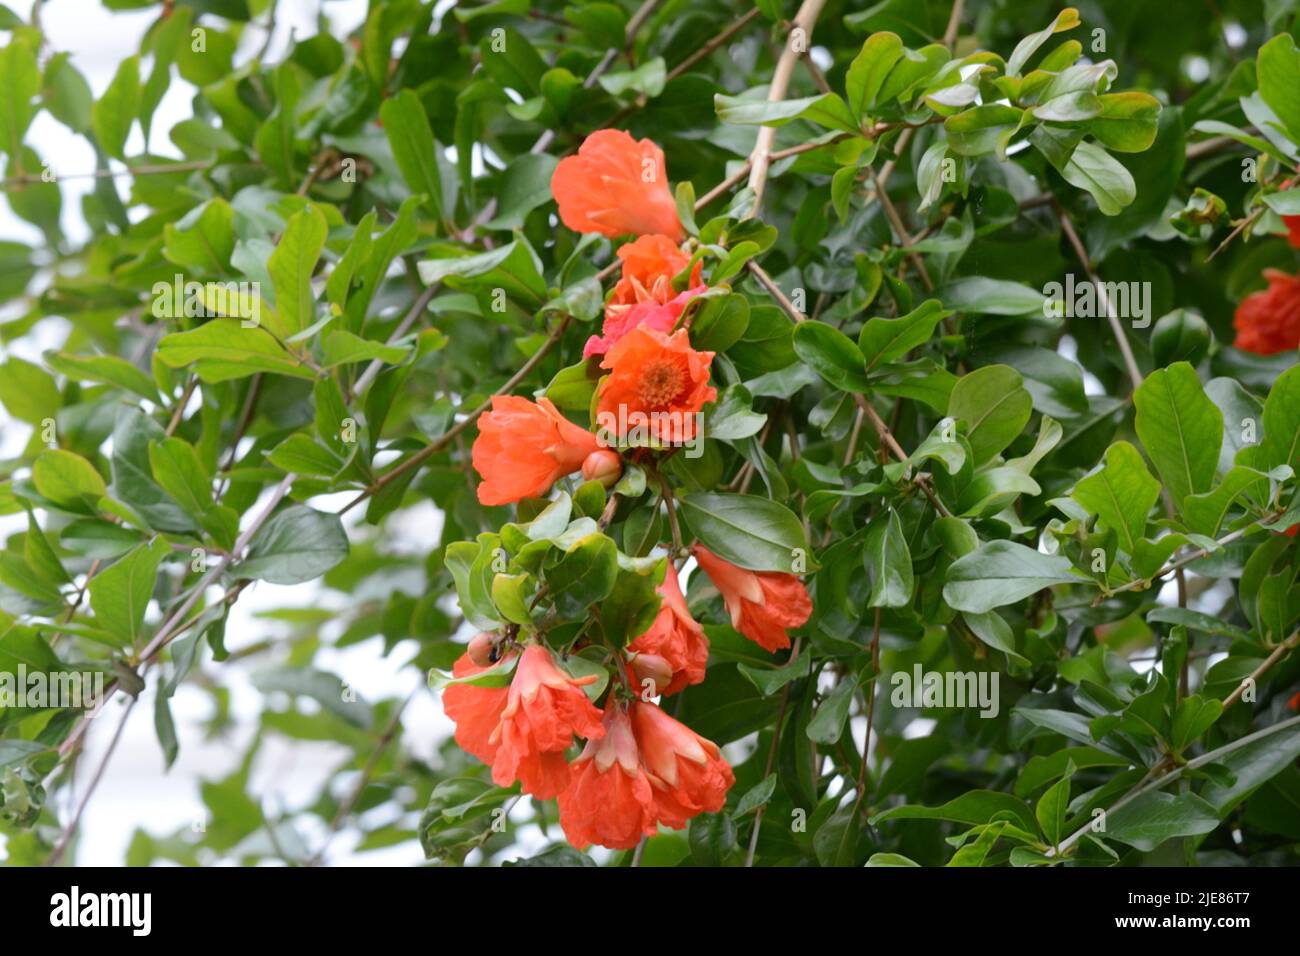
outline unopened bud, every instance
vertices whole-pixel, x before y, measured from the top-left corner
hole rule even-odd
[[[598,480],[607,488],[612,487],[620,478],[623,470],[621,459],[617,452],[610,449],[600,449],[589,454],[583,463],[582,472],[584,480]]]
[[[643,684],[647,681],[653,681],[657,693],[661,694],[671,683],[673,676],[672,667],[664,657],[653,654],[637,654],[632,660],[631,665],[638,682]]]
[[[479,667],[489,667],[495,663],[496,641],[495,635],[485,632],[479,632],[468,644],[467,652],[472,663]]]

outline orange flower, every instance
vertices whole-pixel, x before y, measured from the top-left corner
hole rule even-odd
[[[709,643],[700,624],[692,618],[686,605],[673,564],[669,560],[664,582],[658,589],[662,602],[654,622],[649,629],[629,644],[629,650],[641,654],[657,655],[665,659],[672,669],[672,680],[662,692],[665,697],[704,680],[709,648]]]
[[[1239,349],[1261,355],[1269,355],[1295,349],[1300,345],[1300,278],[1272,269],[1266,269],[1263,274],[1269,288],[1249,294],[1238,306],[1234,320],[1237,335],[1233,345]]]
[[[656,801],[651,781],[641,763],[639,751],[627,710],[611,694],[604,713],[604,736],[588,742],[582,753],[572,765],[570,785],[559,795],[558,806],[561,826],[569,842],[581,850],[593,843],[615,849],[629,849],[636,846],[642,837],[656,833]]]
[[[553,798],[567,786],[570,775],[565,753],[575,735],[590,739],[604,735],[600,714],[580,688],[596,679],[594,675],[576,679],[558,669],[550,651],[539,643],[532,643],[523,652],[508,691],[508,700],[497,727],[491,734],[490,743],[498,747],[492,766],[492,778],[499,786],[510,786],[517,778],[525,791],[541,799]]]
[[[698,542],[691,550],[701,567],[721,593],[735,629],[770,652],[789,647],[790,641],[786,629],[803,625],[812,613],[811,601],[804,586],[794,574],[775,572],[757,572],[743,569],[717,556]]]
[[[663,151],[650,140],[637,141],[622,130],[599,130],[588,136],[580,147],[577,155],[561,159],[553,174],[550,187],[558,205],[561,221],[572,230],[614,237],[630,233],[639,235],[660,234],[679,242],[684,234],[668,184]]]
[[[721,809],[735,778],[730,765],[722,758],[719,748],[667,714],[659,707],[650,703],[637,703],[632,712],[633,725],[642,760],[654,788],[658,821],[673,829],[683,829],[689,819],[702,812],[715,813]]]
[[[701,281],[702,262],[696,262],[689,279],[689,289],[679,294],[674,293],[672,279],[689,265],[691,259],[673,242],[664,235],[647,235],[620,247],[617,254],[622,261],[622,273],[605,308],[602,336],[591,336],[585,346],[583,356],[602,355],[631,329],[643,324],[663,332],[671,331],[692,298],[706,288]]]
[[[478,424],[479,434],[472,448],[472,464],[483,480],[477,490],[478,500],[485,505],[498,505],[516,502],[525,497],[544,495],[556,480],[581,468],[586,457],[600,447],[595,435],[570,422],[545,397],[536,403],[519,396],[502,395],[492,397],[492,410],[481,417]]]
[[[628,332],[605,355],[601,366],[611,372],[600,384],[597,399],[597,421],[610,432],[624,438],[632,428],[644,429],[648,437],[666,443],[683,443],[693,440],[696,429],[695,416],[705,404],[717,398],[716,390],[709,385],[709,369],[714,353],[696,351],[690,346],[687,332],[680,329],[670,335],[641,325]]]
[[[637,303],[653,301],[663,305],[675,296],[672,287],[672,279],[689,265],[691,258],[666,236],[656,234],[642,236],[620,247],[617,254],[622,263],[621,277],[614,287],[613,294],[606,308],[606,318],[614,311],[623,309]],[[701,287],[702,262],[696,262],[688,284],[691,289]]]
[[[465,684],[452,684],[441,691],[444,714],[456,724],[455,739],[462,749],[490,765],[495,758],[498,747],[491,739],[507,704],[509,689],[505,687],[488,687]],[[453,677],[460,678],[479,674],[491,668],[475,665],[467,651],[453,664]]]
[[[614,307],[607,308],[601,336],[591,336],[584,347],[583,358],[607,354],[610,348],[625,337],[632,329],[643,326],[666,334],[673,330],[686,306],[698,292],[690,289],[662,304],[655,301],[640,302],[617,311],[610,311]]]

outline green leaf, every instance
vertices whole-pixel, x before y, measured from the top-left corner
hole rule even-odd
[[[246,557],[237,567],[238,575],[284,585],[300,584],[315,579],[347,558],[349,548],[347,535],[337,515],[318,511],[303,505],[295,505],[278,512],[253,537]]]
[[[1119,93],[1106,93],[1099,96],[1101,111],[1089,124],[1089,130],[1102,144],[1112,150],[1120,152],[1142,152],[1149,148],[1155,140],[1161,108],[1160,102],[1148,93],[1130,91]]]
[[[166,335],[158,342],[157,355],[164,364],[177,369],[194,363],[196,374],[205,382],[214,383],[241,378],[262,372],[307,379],[316,378],[314,373],[301,358],[287,350],[267,329],[260,327],[244,327],[240,321],[233,319],[213,319],[192,330]]]
[[[104,93],[92,106],[92,127],[99,146],[112,157],[125,160],[124,148],[131,126],[140,110],[141,92],[139,73],[139,57],[134,55],[121,60],[113,79]]]
[[[0,101],[0,150],[6,151],[11,158],[20,155],[22,142],[34,115],[32,100],[40,90],[41,74],[35,50],[25,37],[12,35],[9,44],[0,53],[0,86],[5,92]]]
[[[1028,316],[1040,317],[1044,315],[1044,306],[1047,300],[1042,292],[1018,282],[994,279],[981,276],[972,276],[957,279],[945,285],[939,294],[944,303],[955,310],[989,315]]]
[[[1019,601],[1047,587],[1079,582],[1083,579],[1071,573],[1070,561],[1061,555],[1047,555],[1011,541],[996,540],[983,544],[976,550],[956,560],[949,568],[943,592],[944,599],[953,609],[979,614]]]
[[[1212,806],[1196,794],[1189,792],[1176,795],[1152,790],[1107,815],[1105,837],[1130,845],[1144,852],[1150,852],[1166,841],[1177,837],[1196,836],[1211,832],[1219,825],[1219,819]]]
[[[1129,442],[1119,441],[1107,448],[1104,467],[1077,482],[1071,496],[1119,535],[1121,547],[1130,555],[1134,553],[1138,541],[1144,537],[1148,514],[1159,496],[1160,485],[1150,474],[1139,452]]]
[[[1075,148],[1069,159],[1059,170],[1062,176],[1073,185],[1089,192],[1096,201],[1099,209],[1105,215],[1112,216],[1117,215],[1136,198],[1136,186],[1132,176],[1126,168],[1100,147],[1090,142],[1080,142]]]
[[[1035,815],[1043,834],[1050,845],[1057,846],[1062,838],[1068,809],[1070,793],[1070,777],[1066,775],[1043,794],[1035,807]]]
[[[341,365],[364,361],[379,360],[390,365],[400,365],[412,354],[410,346],[389,345],[381,342],[360,337],[344,330],[334,329],[326,333],[323,349],[322,369],[329,370]]]
[[[941,806],[935,807],[908,805],[893,808],[877,814],[870,819],[872,825],[895,819],[922,819],[951,821],[972,826],[987,824],[1000,815],[1009,816],[1019,828],[1031,833],[1036,830],[1035,817],[1023,801],[1007,793],[985,790],[970,790]]]
[[[276,299],[276,310],[283,320],[285,333],[292,337],[315,323],[315,298],[312,288],[312,276],[323,249],[328,229],[325,216],[317,206],[309,204],[288,219],[284,233],[274,251],[267,261],[267,267],[273,283]]]
[[[1173,718],[1170,742],[1176,750],[1180,752],[1203,735],[1217,720],[1224,710],[1222,702],[1214,698],[1207,698],[1196,695],[1190,695],[1180,701]]]
[[[948,405],[948,415],[966,422],[968,437],[975,463],[982,463],[1001,451],[1020,435],[1032,414],[1032,399],[1023,386],[1020,374],[1007,365],[991,365],[973,371],[961,378],[953,388]]]
[[[528,213],[552,199],[550,182],[558,162],[556,158],[547,154],[530,154],[519,157],[511,162],[502,175],[502,183],[498,197],[498,214],[485,225],[492,229],[514,229],[522,227]]]
[[[1223,435],[1223,415],[1206,395],[1195,370],[1186,362],[1179,362],[1165,368],[1153,371],[1135,391],[1136,431],[1176,505],[1181,509],[1187,495],[1208,491],[1214,476]]]
[[[889,32],[880,32],[872,35],[865,41],[860,51],[850,63],[845,80],[847,103],[854,116],[861,121],[870,109],[876,105],[877,97],[889,73],[903,54],[903,45],[899,35]]]
[[[189,513],[196,517],[207,511],[213,503],[211,480],[193,447],[183,440],[168,436],[161,442],[149,442],[149,458],[153,475],[158,484]]]
[[[1007,76],[1017,76],[1023,67],[1040,47],[1056,33],[1070,30],[1078,26],[1080,22],[1077,9],[1068,6],[1057,14],[1052,23],[1044,29],[1025,37],[1018,43],[1007,61],[1006,72]]]
[[[143,371],[124,359],[114,355],[81,355],[50,350],[44,354],[45,364],[51,369],[75,381],[87,381],[111,385],[128,390],[156,404],[160,404],[157,388],[152,379]],[[0,372],[0,398],[4,395],[4,383],[8,381],[8,371]]]
[[[948,135],[948,145],[950,150],[958,155],[975,157],[995,152],[1000,156],[1004,153],[1007,141],[1021,126],[1023,111],[1004,104],[988,104],[974,107],[947,118],[944,122],[944,128]]]
[[[785,506],[769,499],[756,496],[708,492],[696,492],[680,498],[680,511],[694,533],[704,545],[724,559],[740,567],[756,571],[793,572],[801,560],[812,566],[802,526],[796,516]]]
[[[1259,48],[1257,59],[1257,78],[1260,96],[1282,122],[1293,142],[1300,143],[1300,86],[1297,82],[1297,77],[1300,73],[1300,52],[1292,36],[1287,33],[1281,33]]]
[[[773,102],[766,100],[716,94],[714,100],[717,116],[722,122],[737,125],[759,125],[779,127],[795,119],[805,119],[831,129],[854,133],[858,132],[857,122],[842,99],[833,93],[826,93],[819,96]]]
[[[825,323],[817,321],[804,321],[795,326],[792,339],[795,352],[803,362],[812,368],[831,385],[842,390],[863,392],[869,389],[870,385],[865,372],[865,360],[862,352],[853,341],[837,329]]]
[[[867,372],[871,372],[901,357],[930,340],[938,323],[953,313],[944,309],[938,300],[927,300],[906,315],[893,319],[877,317],[870,318],[864,325],[859,335],[858,346]]]
[[[903,607],[910,603],[914,587],[914,580],[911,555],[906,536],[897,512],[891,507],[877,515],[868,526],[863,556],[872,585],[867,607]]]
[[[53,378],[44,369],[15,356],[0,365],[0,402],[15,419],[40,427],[46,419],[54,419],[62,405],[62,397]]]
[[[857,682],[852,676],[844,676],[821,702],[806,729],[806,733],[809,739],[818,744],[827,745],[836,743],[842,735],[854,695],[857,689]]]
[[[97,623],[120,639],[123,646],[129,646],[139,640],[147,606],[157,583],[159,564],[170,551],[168,543],[159,536],[147,544],[141,545],[101,571],[89,581],[90,606],[95,614]]]
[[[426,207],[436,219],[442,218],[442,187],[436,152],[438,146],[419,96],[411,89],[405,89],[396,95],[385,100],[379,109],[385,132],[401,173],[413,194],[424,194]]]
[[[42,496],[59,505],[74,506],[79,510],[92,510],[107,491],[103,478],[91,463],[79,455],[62,449],[48,449],[40,454],[32,466],[32,480],[37,490]]]
[[[196,207],[175,223],[169,223],[164,226],[164,255],[171,261],[199,275],[221,276],[231,270],[231,257],[235,247],[234,220],[235,213],[232,206],[222,198],[214,198]]]

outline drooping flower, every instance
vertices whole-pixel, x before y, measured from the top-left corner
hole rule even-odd
[[[644,430],[647,437],[666,443],[690,442],[696,434],[696,416],[705,404],[716,399],[716,390],[708,384],[710,366],[714,353],[697,351],[690,346],[687,332],[682,328],[670,335],[641,325],[631,330],[616,343],[604,357],[601,367],[611,371],[599,387],[597,399],[597,421],[606,429],[622,438],[632,429]]]
[[[462,749],[489,765],[493,763],[499,747],[492,738],[507,705],[508,687],[491,687],[466,684],[452,684],[442,690],[442,703],[446,716],[456,724],[455,739]],[[480,666],[472,660],[468,650],[453,665],[453,677],[460,678],[477,675],[497,665]]]
[[[581,850],[594,843],[614,849],[631,849],[642,837],[655,834],[657,808],[652,784],[642,764],[631,721],[624,705],[611,693],[604,714],[604,735],[598,739],[589,740],[581,755],[572,763],[569,787],[559,795],[558,804],[561,826],[569,842]]]
[[[633,726],[643,765],[648,772],[654,791],[658,821],[671,829],[682,829],[688,820],[701,812],[716,813],[722,808],[728,791],[734,783],[734,773],[716,745],[673,718],[653,703],[637,703],[631,713]]]
[[[661,234],[678,243],[684,236],[672,193],[669,189],[663,151],[650,140],[636,141],[624,131],[607,129],[594,132],[585,139],[575,156],[566,157],[559,162],[552,176],[551,189],[557,202],[561,221],[572,230],[614,237],[630,233],[640,235]]]
[[[673,564],[669,560],[664,581],[658,589],[662,602],[653,624],[629,645],[629,649],[639,654],[657,655],[667,661],[672,671],[672,681],[661,691],[665,696],[676,693],[688,686],[704,680],[709,650],[709,644],[702,627],[689,613]]]
[[[1249,294],[1239,305],[1234,316],[1234,326],[1238,331],[1233,345],[1239,349],[1261,355],[1268,355],[1295,349],[1300,345],[1300,278],[1274,269],[1265,269],[1263,275],[1268,283],[1267,289]]]
[[[720,592],[735,629],[770,652],[790,647],[788,628],[801,626],[811,615],[812,603],[805,587],[795,575],[781,572],[759,572],[743,569],[721,558],[697,542],[691,550],[701,567]]]
[[[492,778],[499,786],[509,786],[519,779],[524,790],[540,799],[549,799],[562,791],[569,782],[569,769],[564,753],[572,744],[574,735],[589,739],[601,737],[604,732],[600,713],[580,688],[596,680],[595,675],[574,679],[557,667],[551,652],[540,643],[531,643],[522,653],[509,689],[507,702],[489,742],[498,747],[492,765]]]
[[[472,464],[483,480],[477,490],[478,500],[485,505],[498,505],[516,502],[526,497],[544,495],[556,480],[581,468],[585,459],[600,447],[596,435],[568,421],[546,397],[534,402],[519,396],[499,395],[492,398],[492,409],[478,420],[479,435],[472,448]]]

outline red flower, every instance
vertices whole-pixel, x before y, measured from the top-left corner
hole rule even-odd
[[[594,355],[604,355],[633,329],[643,327],[667,334],[673,330],[686,306],[697,293],[695,289],[681,293],[663,304],[652,300],[640,302],[617,311],[607,308],[601,336],[591,336],[584,347],[583,358],[588,358]]]
[[[696,432],[695,416],[705,404],[716,399],[717,391],[708,384],[710,366],[714,353],[696,351],[690,346],[687,331],[679,330],[670,335],[640,325],[623,336],[604,357],[601,367],[612,371],[599,385],[597,400],[597,420],[607,430],[623,437],[634,428],[644,429],[648,438],[667,443],[691,442]]]
[[[637,141],[621,130],[599,130],[588,136],[576,155],[561,159],[553,174],[550,187],[558,205],[561,222],[577,232],[599,233],[611,237],[632,233],[638,235],[661,234],[673,241],[681,241],[683,233],[673,196],[669,190],[663,152],[650,140]]]
[[[601,336],[591,336],[584,349],[583,357],[602,355],[629,331],[642,324],[665,333],[672,330],[688,302],[705,288],[700,280],[702,263],[697,262],[691,273],[688,290],[680,294],[673,292],[672,279],[689,266],[690,258],[673,242],[664,235],[647,235],[620,247],[617,254],[622,261],[622,274],[605,309],[604,323]]]
[[[464,684],[451,684],[442,691],[442,704],[446,716],[456,723],[455,738],[460,747],[490,766],[495,758],[498,748],[491,740],[507,703],[508,687],[487,687]],[[475,665],[468,651],[453,664],[453,677],[458,678],[476,675],[492,668]]]
[[[812,613],[811,601],[804,586],[794,574],[775,572],[756,572],[743,569],[717,556],[698,542],[692,548],[692,552],[701,567],[721,593],[735,629],[770,652],[789,647],[790,642],[786,628],[802,626]]]
[[[666,696],[676,693],[688,686],[704,681],[709,649],[709,643],[700,624],[692,618],[686,605],[673,564],[669,560],[664,582],[658,589],[662,602],[654,622],[649,629],[629,644],[629,650],[640,654],[657,655],[667,661],[672,671],[672,680],[662,692]]]
[[[1288,702],[1288,708],[1294,711],[1300,712],[1300,693],[1296,693]]]
[[[1288,229],[1288,240],[1295,248],[1300,248],[1300,216],[1283,216],[1282,218]]]
[[[1233,326],[1238,330],[1234,345],[1239,349],[1261,355],[1269,355],[1295,349],[1300,345],[1300,278],[1272,269],[1266,269],[1263,274],[1268,283],[1267,289],[1251,293],[1237,307]]]
[[[554,798],[568,783],[570,770],[564,756],[575,735],[589,739],[601,737],[604,732],[599,713],[580,688],[596,679],[593,675],[576,680],[557,668],[550,650],[534,642],[524,649],[509,688],[507,704],[489,741],[498,747],[492,766],[492,778],[499,786],[510,786],[516,779],[522,782],[524,791],[542,799]]]
[[[588,742],[582,753],[572,765],[569,787],[559,795],[558,804],[561,827],[570,843],[581,850],[593,843],[615,849],[629,849],[636,846],[642,837],[656,833],[656,803],[651,781],[642,765],[638,747],[627,711],[611,693],[605,709],[603,737]]]
[[[643,763],[650,776],[654,791],[659,822],[672,829],[682,829],[691,818],[702,812],[717,813],[724,805],[727,793],[735,779],[731,767],[723,758],[716,744],[700,736],[652,703],[637,703],[632,711],[632,720]]]
[[[483,480],[477,489],[478,500],[485,505],[498,505],[516,502],[525,497],[545,495],[556,480],[581,468],[586,457],[600,447],[595,435],[569,422],[546,397],[535,403],[519,396],[502,395],[492,397],[492,409],[478,420],[479,435],[472,448],[472,464]]]

